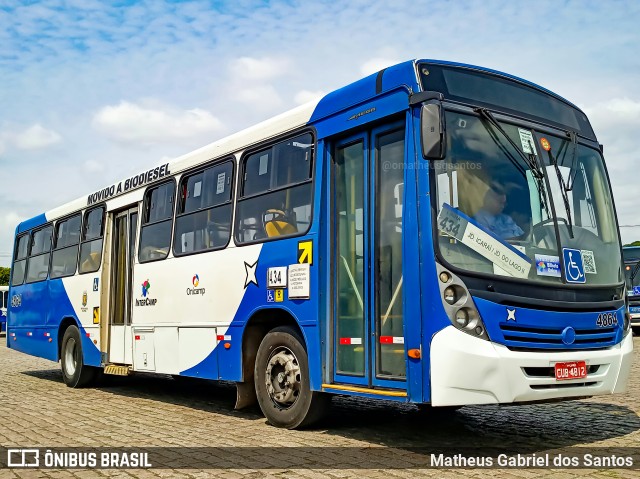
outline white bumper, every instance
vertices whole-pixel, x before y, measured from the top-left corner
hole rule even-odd
[[[606,350],[559,352],[524,352],[512,351],[502,345],[475,338],[452,327],[448,326],[433,337],[430,350],[431,368],[431,405],[439,406],[521,402],[625,392],[631,366],[633,346],[632,334],[628,334],[622,343]],[[545,373],[552,374],[555,362],[586,361],[587,368],[598,366],[585,379],[557,381]],[[534,371],[528,368],[542,368]]]

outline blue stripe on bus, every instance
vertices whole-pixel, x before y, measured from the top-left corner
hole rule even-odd
[[[90,366],[101,366],[101,355],[97,345],[86,335],[86,331],[76,316],[62,279],[54,279],[45,281],[13,287],[12,294],[22,295],[22,306],[9,309],[7,343],[8,347],[29,354],[54,361],[59,361],[58,348],[58,335],[61,322],[66,318],[71,318],[79,328],[82,344],[84,363]],[[15,333],[18,339],[14,340],[11,333]],[[49,338],[44,334],[49,333]],[[26,335],[31,332],[31,336]]]

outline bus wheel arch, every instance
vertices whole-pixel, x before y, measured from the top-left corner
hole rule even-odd
[[[77,323],[75,319],[71,317],[66,317],[62,319],[62,320],[58,329],[57,342],[57,356],[58,360],[62,360],[62,349],[63,339],[66,331],[68,327],[73,326],[77,327]]]
[[[65,318],[61,324],[59,331],[59,355],[63,379],[67,386],[73,388],[78,388],[88,386],[99,376],[99,368],[88,366],[84,364],[82,342],[79,328],[73,319],[69,318]]]
[[[302,331],[293,315],[289,312],[283,309],[277,308],[265,308],[254,312],[247,322],[243,333],[242,346],[242,382],[236,383],[237,395],[235,409],[241,409],[256,404],[257,400],[254,381],[254,373],[256,356],[260,345],[265,336],[274,328],[282,326],[287,326],[298,332],[301,337],[304,337]]]

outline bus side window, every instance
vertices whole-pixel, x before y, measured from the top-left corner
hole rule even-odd
[[[100,267],[101,263],[103,242],[104,226],[104,207],[103,206],[87,211],[85,214],[84,223],[82,231],[82,242],[80,247],[79,272],[84,273],[96,272]]]
[[[223,248],[227,245],[230,237],[232,208],[233,161],[226,161],[210,167],[205,170],[182,178],[179,189],[182,193],[177,209],[174,239],[174,254],[179,255],[216,249]]]
[[[26,282],[31,283],[41,281],[46,279],[48,275],[49,261],[51,246],[52,226],[49,225],[32,233],[30,250],[27,265]]]
[[[240,195],[237,203],[236,226],[235,238],[237,243],[246,243],[264,240],[269,238],[289,236],[306,232],[309,228],[311,220],[313,156],[313,137],[309,132],[277,144],[267,149],[248,155],[242,160],[241,169],[242,173]]]
[[[77,267],[78,249],[78,245],[80,241],[81,215],[77,214],[67,219],[60,221],[56,224],[56,233],[54,239],[54,250],[52,256],[50,278],[56,278],[68,276],[75,274]]]
[[[171,240],[172,221],[175,193],[175,184],[173,180],[147,190],[144,198],[142,224],[140,237],[139,254],[139,259],[140,263],[164,259],[168,256]]]
[[[18,237],[14,254],[14,262],[12,268],[12,280],[11,285],[15,286],[23,284],[25,277],[26,265],[29,239],[30,237],[28,233]]]

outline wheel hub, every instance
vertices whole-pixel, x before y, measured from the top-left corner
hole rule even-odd
[[[65,346],[65,363],[64,365],[65,371],[68,377],[72,377],[75,373],[77,365],[76,350],[76,342],[74,338],[69,338]]]
[[[298,398],[300,390],[300,368],[298,360],[291,350],[285,347],[275,349],[267,363],[265,380],[267,391],[274,404],[281,408],[288,408],[292,406]]]

